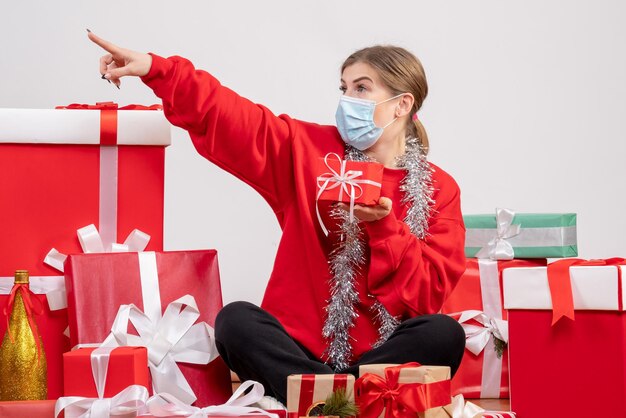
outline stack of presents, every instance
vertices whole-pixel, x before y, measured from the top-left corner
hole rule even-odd
[[[495,214],[465,216],[467,269],[441,310],[459,321],[466,333],[466,353],[453,379],[447,367],[416,363],[362,365],[358,378],[350,375],[293,375],[288,378],[287,410],[264,411],[252,406],[263,396],[263,385],[247,380],[232,394],[231,373],[217,353],[213,333],[214,320],[222,305],[217,253],[213,250],[163,252],[164,159],[171,129],[159,107],[134,105],[121,108],[111,102],[46,110],[0,109],[0,217],[3,221],[0,244],[0,417],[259,416],[297,418],[305,416],[325,416],[453,418],[500,417],[538,418],[551,417],[626,416],[626,324],[623,284],[624,259],[577,260],[575,214],[524,214],[498,209]],[[510,398],[511,412],[486,412],[464,398]],[[332,412],[336,403],[343,403],[343,412]],[[25,381],[20,374],[26,369],[30,378]]]

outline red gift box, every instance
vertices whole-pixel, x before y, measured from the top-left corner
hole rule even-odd
[[[470,317],[479,312],[485,314],[463,323],[476,326],[479,332],[489,333],[490,319],[507,320],[507,312],[503,309],[502,296],[502,271],[507,268],[516,267],[546,266],[546,259],[518,260],[503,260],[497,261],[468,258],[466,262],[466,271],[461,277],[457,285],[446,300],[442,308],[442,313],[451,314],[457,319],[462,315]],[[505,347],[501,358],[496,354],[493,335],[482,336],[476,335],[475,341],[488,336],[488,343],[477,356],[468,347],[473,343],[469,338],[461,364],[451,382],[453,395],[462,394],[468,398],[509,398],[508,351]],[[480,323],[476,319],[486,323]]]
[[[623,311],[624,302],[623,283],[626,267],[593,265],[571,267],[565,270],[567,282],[571,287],[569,296],[576,310],[574,320],[564,318],[552,325],[554,301],[560,296],[553,293],[556,289],[546,267],[504,270],[504,292],[505,308],[509,309],[511,406],[519,418],[575,417],[588,415],[618,417],[626,416],[626,381],[624,377],[626,354],[626,315]],[[590,405],[582,404],[584,400],[601,400]],[[550,268],[562,262],[551,263]]]
[[[3,203],[0,207],[0,218],[7,220],[3,224],[3,238],[0,242],[0,276],[11,277],[15,269],[27,269],[32,276],[58,276],[59,272],[43,263],[46,254],[54,247],[66,253],[82,252],[75,231],[89,224],[99,225],[101,216],[116,219],[116,227],[109,228],[106,236],[124,236],[137,227],[152,236],[148,249],[162,250],[163,223],[164,147],[170,143],[170,126],[161,111],[117,111],[109,104],[107,110],[72,110],[0,109],[0,194]],[[50,312],[42,294],[38,298],[44,303],[45,311],[37,320],[48,359],[48,396],[52,400],[62,395],[62,353],[69,349],[67,338],[62,335],[67,326],[67,314],[66,310]],[[102,190],[102,195],[114,197],[101,200],[101,180],[117,179],[116,192]],[[120,146],[100,147],[101,139],[110,144],[116,140]],[[6,303],[6,296],[0,294],[0,307]],[[4,334],[6,326],[0,320],[0,333]]]
[[[335,201],[350,202],[352,194],[354,197],[354,204],[373,205],[377,203],[380,197],[381,185],[384,166],[380,163],[348,161],[343,160],[336,154],[332,153],[323,158],[320,158],[317,164],[318,200],[325,201]]]
[[[0,417],[5,418],[54,418],[55,404],[56,400],[45,400],[41,401],[18,401],[0,402]]]
[[[216,251],[211,250],[165,252],[86,254],[69,256],[65,264],[68,309],[72,345],[80,343],[100,343],[109,335],[114,320],[121,305],[133,304],[146,313],[157,311],[159,316],[170,303],[186,295],[195,296],[199,313],[198,322],[203,321],[213,328],[216,315],[222,306],[221,291]],[[232,394],[230,372],[220,357],[206,365],[183,363],[176,363],[197,397],[196,405],[201,406],[221,404]]]
[[[10,221],[3,223],[4,239],[0,241],[0,276],[10,276],[16,268],[26,269],[35,276],[58,275],[56,270],[42,263],[51,247],[66,253],[82,253],[75,230],[90,224],[99,224],[102,235],[124,237],[136,227],[152,236],[148,250],[162,250],[164,186],[164,151],[170,140],[170,126],[161,111],[116,110],[116,104],[101,104],[101,109],[71,110],[0,109],[0,194],[3,198],[3,204],[0,208],[0,218]],[[104,219],[117,221],[113,231],[102,231]]]
[[[145,347],[117,347],[110,353],[104,390],[104,398],[111,398],[131,385],[139,385],[149,388],[149,380],[147,351]],[[64,378],[64,396],[78,396],[97,399],[98,395],[92,371],[91,354],[97,348],[83,348],[63,354]]]

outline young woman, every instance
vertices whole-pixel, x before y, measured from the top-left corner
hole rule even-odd
[[[195,69],[189,60],[179,57],[166,58],[120,48],[90,33],[89,38],[108,52],[99,62],[102,76],[119,86],[122,76],[138,76],[162,99],[166,117],[173,124],[187,130],[198,152],[210,161],[249,184],[262,195],[274,211],[283,232],[272,273],[260,308],[244,301],[227,304],[219,314],[215,326],[217,347],[228,366],[243,379],[254,379],[264,384],[267,394],[285,402],[287,375],[295,373],[358,373],[358,364],[419,362],[425,364],[450,366],[454,374],[461,360],[466,336],[457,321],[437,313],[465,268],[464,233],[458,185],[446,172],[426,161],[429,140],[417,114],[428,92],[425,74],[419,61],[405,49],[391,46],[377,46],[354,52],[341,67],[340,89],[343,93],[337,111],[337,126],[324,126],[272,114],[265,106],[254,104],[223,86],[207,72]],[[346,160],[375,161],[384,165],[380,200],[376,206],[355,206],[352,220],[345,204],[332,204],[316,201],[319,158],[333,152]],[[327,237],[317,219],[316,204],[330,233]]]

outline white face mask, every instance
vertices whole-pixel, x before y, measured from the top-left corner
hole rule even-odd
[[[373,120],[375,108],[378,105],[400,97],[406,93],[403,93],[377,103],[373,101],[345,96],[341,96],[336,113],[336,123],[340,134],[344,142],[362,151],[372,146],[379,139],[383,132],[383,130],[397,120],[397,117],[382,127],[377,127]]]

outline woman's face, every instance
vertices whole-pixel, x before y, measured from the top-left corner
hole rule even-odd
[[[345,68],[342,74],[340,89],[346,96],[374,101],[378,103],[393,97],[392,93],[383,83],[375,69],[368,64],[361,62],[357,62]],[[374,114],[374,123],[380,127],[387,125],[396,117],[396,113],[401,97],[377,105]]]

